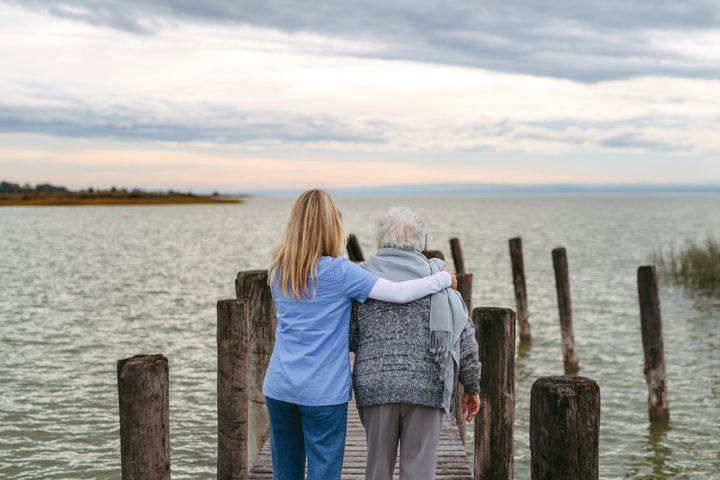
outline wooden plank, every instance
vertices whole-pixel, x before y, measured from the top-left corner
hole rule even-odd
[[[453,417],[446,414],[444,419],[442,429],[439,437],[436,473],[436,480],[472,480],[471,470],[457,426]],[[348,415],[348,423],[342,479],[347,480],[365,480],[366,455],[367,453],[364,428],[361,423],[354,401],[349,404]],[[263,447],[254,464],[249,476],[250,480],[269,480],[273,479],[272,472],[271,447],[269,439]],[[395,469],[395,478],[399,478],[399,461]]]

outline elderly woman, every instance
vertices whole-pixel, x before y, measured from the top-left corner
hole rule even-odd
[[[430,480],[435,478],[437,446],[443,413],[449,411],[453,387],[458,379],[464,385],[463,409],[469,422],[479,411],[479,391],[480,365],[474,329],[468,318],[466,306],[458,292],[447,289],[404,305],[371,300],[353,305],[350,328],[350,349],[355,352],[353,383],[358,408],[366,433],[368,452],[366,480],[392,480],[398,446],[400,442],[400,480]],[[445,265],[440,259],[428,260],[421,252],[425,244],[426,228],[422,219],[407,207],[393,207],[378,221],[377,230],[378,253],[364,264],[364,268],[387,279],[398,281],[420,278],[443,269]]]

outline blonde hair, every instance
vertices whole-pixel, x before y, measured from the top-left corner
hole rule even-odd
[[[339,257],[346,246],[347,237],[342,226],[340,216],[332,199],[325,191],[315,189],[304,192],[295,200],[288,223],[280,241],[275,248],[269,271],[269,281],[272,285],[276,280],[283,295],[299,299],[308,295],[308,279],[317,280],[317,264],[321,256]]]

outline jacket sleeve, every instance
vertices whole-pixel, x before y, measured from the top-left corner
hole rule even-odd
[[[353,301],[350,320],[349,337],[349,350],[352,352],[356,352],[359,340],[359,325],[357,317],[357,311],[358,303]]]
[[[475,330],[472,323],[468,320],[461,335],[460,342],[460,362],[459,375],[458,379],[463,386],[465,394],[474,395],[480,393],[481,362],[479,360],[479,354],[478,345],[475,336]]]

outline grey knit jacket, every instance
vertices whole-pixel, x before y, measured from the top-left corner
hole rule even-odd
[[[358,407],[395,403],[406,403],[442,409],[443,387],[439,365],[434,360],[430,350],[430,317],[431,295],[407,304],[397,304],[369,299],[363,304],[354,302],[350,321],[350,350],[355,352],[353,372],[353,386]],[[460,340],[460,365],[458,379],[467,394],[479,394],[480,365],[474,327],[468,319]]]

